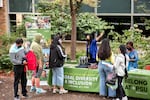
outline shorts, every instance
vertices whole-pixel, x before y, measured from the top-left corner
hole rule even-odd
[[[37,69],[32,71],[32,76],[36,78],[40,78],[40,77],[42,73],[43,69],[39,69],[37,66]]]

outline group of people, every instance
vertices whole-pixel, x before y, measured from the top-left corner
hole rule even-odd
[[[113,57],[113,53],[110,46],[109,41],[108,39],[103,39],[100,46],[98,50],[98,55],[99,61],[97,61],[97,46],[96,42],[100,40],[102,37],[104,33],[102,32],[95,40],[94,36],[95,38],[94,34],[93,36],[88,35],[87,38],[87,57],[89,57],[89,63],[98,63],[98,68],[100,76],[100,95],[102,96],[117,97],[118,100],[126,100],[127,98],[123,89],[122,85],[122,81],[126,73],[125,72],[125,68],[127,68],[127,70],[131,70],[137,68],[138,55],[136,50],[134,49],[133,42],[127,42],[126,46],[124,45],[120,45],[118,51],[118,55],[115,59],[114,61]],[[32,85],[30,89],[30,92],[36,92],[36,94],[45,93],[47,91],[41,88],[40,87],[40,77],[43,71],[43,60],[42,47],[40,44],[42,37],[41,35],[36,35],[35,38],[31,44],[30,47],[26,48],[23,45],[23,39],[20,38],[16,40],[16,41],[11,47],[9,51],[10,57],[10,59],[14,66],[13,68],[14,72],[14,96],[15,100],[19,100],[18,89],[18,85],[21,79],[22,93],[23,97],[28,97],[26,88],[27,84],[27,80],[26,73],[29,67],[25,68],[28,64],[29,63],[26,55],[31,51],[35,54],[36,62],[36,66],[32,71],[32,77],[31,82],[32,80]],[[53,39],[50,47],[49,62],[48,60],[49,66],[52,70],[52,82],[53,88],[52,92],[55,93],[63,94],[64,93],[68,93],[68,91],[64,89],[63,84],[64,86],[64,69],[63,67],[66,56],[64,49],[62,45],[62,38],[60,35],[56,35]],[[112,90],[112,89],[106,86],[106,78],[109,72],[111,72],[113,68],[108,65],[111,63],[116,70],[118,81],[118,87],[116,90]]]
[[[44,59],[43,58],[42,47],[40,44],[42,37],[41,35],[36,35],[33,41],[30,46],[24,46],[24,42],[22,38],[17,39],[13,45],[11,47],[9,51],[10,57],[10,59],[14,66],[13,68],[14,74],[14,100],[20,100],[20,98],[18,94],[18,85],[20,82],[21,79],[22,95],[23,98],[27,98],[30,96],[28,96],[26,87],[27,85],[27,78],[26,73],[28,70],[32,70],[32,78],[31,80],[32,84],[30,90],[30,92],[36,92],[36,94],[44,93],[48,92],[40,87],[40,78],[43,71],[43,63]],[[50,46],[50,54],[49,56],[50,60],[48,61],[49,65],[49,66],[47,67],[52,68],[53,75],[52,79],[53,91],[51,92],[56,93],[57,93],[61,94],[69,92],[63,88],[64,78],[64,72],[63,68],[64,60],[66,56],[62,46],[61,43],[61,37],[59,36],[55,36]],[[29,57],[31,61],[29,61],[28,56],[26,55],[29,55],[33,57]],[[29,68],[30,65],[33,68]],[[33,65],[33,62],[35,64]],[[60,87],[57,87],[58,86]]]
[[[139,60],[137,51],[134,48],[133,42],[130,41],[125,44],[127,45],[120,45],[118,48],[118,53],[116,57],[114,55],[112,51],[110,46],[109,39],[103,39],[98,50],[98,54],[97,53],[97,46],[96,42],[101,39],[104,33],[102,33],[95,39],[93,36],[95,35],[88,35],[87,38],[87,55],[89,58],[89,62],[92,63],[96,63],[98,62],[98,67],[99,72],[100,76],[100,88],[99,92],[101,96],[107,97],[114,98],[117,100],[126,100],[128,99],[126,95],[122,85],[122,81],[124,77],[127,77],[127,71],[132,70],[138,68],[138,60]],[[114,70],[117,76],[117,86],[119,86],[115,89],[112,88],[107,86],[106,83],[107,78],[109,73],[113,72]],[[97,60],[96,56],[98,55],[99,61],[97,61]]]

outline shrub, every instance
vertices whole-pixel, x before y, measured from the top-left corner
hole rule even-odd
[[[0,56],[0,69],[10,69],[11,70],[13,66],[11,62],[10,61],[9,55],[7,54],[2,54],[4,55]]]

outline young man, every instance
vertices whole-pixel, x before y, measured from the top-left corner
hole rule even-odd
[[[23,41],[22,39],[17,39],[16,41],[11,47],[9,51],[10,57],[10,59],[14,66],[13,70],[14,72],[14,99],[17,100],[21,100],[19,99],[18,90],[18,86],[20,79],[21,81],[22,93],[23,97],[28,97],[26,87],[27,83],[26,72],[25,73],[24,68],[27,63],[26,59],[25,58],[25,49],[22,47]]]
[[[40,77],[42,73],[43,69],[43,61],[42,46],[41,47],[40,42],[42,38],[42,36],[40,35],[36,35],[35,38],[30,47],[31,51],[32,49],[35,54],[37,62],[37,69],[33,71],[32,81],[32,85],[30,91],[31,92],[37,91],[36,92],[36,94],[45,93],[47,92],[41,88],[40,87]]]

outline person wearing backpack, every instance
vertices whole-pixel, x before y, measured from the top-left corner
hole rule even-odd
[[[65,56],[65,53],[61,44],[61,40],[59,36],[55,36],[53,40],[51,46],[50,44],[50,49],[49,62],[49,66],[52,70],[52,80],[53,90],[52,92],[54,93],[59,92],[59,94],[69,93],[68,92],[68,91],[64,89],[63,84],[64,86],[64,69],[63,67],[65,59],[67,56],[66,54]],[[57,85],[60,89],[59,91],[57,87]]]
[[[43,61],[42,46],[40,44],[41,38],[42,40],[42,35],[38,34],[39,35],[35,35],[33,42],[31,44],[30,48],[34,53],[36,57],[36,61],[37,67],[36,65],[36,70],[33,71],[32,79],[31,82],[32,80],[32,85],[30,89],[30,92],[32,92],[36,91],[36,94],[45,93],[46,93],[46,90],[45,90],[41,88],[40,87],[40,77],[42,73],[43,69]]]
[[[14,73],[14,100],[20,100],[18,93],[18,85],[20,80],[21,80],[22,94],[24,98],[28,97],[26,88],[27,84],[27,80],[26,73],[24,70],[25,66],[27,63],[27,61],[25,55],[26,53],[24,47],[22,46],[23,44],[23,39],[20,38],[16,40],[16,41],[11,47],[9,51],[10,59],[13,65],[14,65],[13,69]]]
[[[111,49],[109,39],[105,38],[106,39],[103,39],[99,48],[98,55],[99,60],[100,58],[98,65],[98,69],[100,77],[100,88],[99,93],[101,97],[102,95],[105,100],[106,98],[107,97],[112,98],[116,97],[116,90],[111,89],[113,88],[107,87],[106,82],[107,77],[110,72],[112,72],[112,68],[106,66],[108,65],[105,64],[110,64],[111,66],[113,62],[114,62],[112,58],[113,54]]]
[[[118,56],[116,58],[114,65],[116,71],[118,82],[118,86],[116,90],[116,98],[117,96],[116,100],[128,100],[128,99],[123,88],[122,83],[123,78],[128,76],[127,73],[127,69],[129,61],[129,58],[127,54],[125,53],[127,53],[126,50],[127,52],[126,47],[125,45],[120,45],[119,48],[118,52],[119,52]]]

